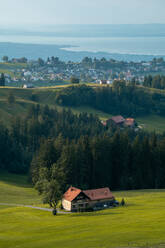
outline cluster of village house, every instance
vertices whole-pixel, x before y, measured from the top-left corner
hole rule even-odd
[[[70,62],[66,63],[62,62],[58,62],[57,64],[51,64],[51,62],[45,62],[44,65],[37,64],[37,61],[31,61],[27,63],[25,68],[14,68],[10,70],[12,74],[6,74],[6,82],[11,83],[20,81],[23,82],[29,82],[34,84],[35,87],[35,82],[44,82],[44,83],[52,81],[52,82],[63,81],[69,81],[72,76],[78,77],[82,81],[86,82],[101,83],[100,80],[102,79],[106,79],[106,83],[109,84],[115,79],[123,79],[127,81],[131,81],[134,77],[141,84],[144,80],[144,74],[148,74],[154,72],[164,72],[165,70],[164,61],[154,62],[153,61],[149,62],[121,62],[123,63],[117,61],[111,65],[108,69],[106,68],[95,69],[88,67],[88,68],[82,63],[76,63]],[[104,84],[105,81],[101,82]]]
[[[90,210],[90,209],[94,210],[106,208],[110,207],[116,204],[117,204],[117,202],[112,194],[112,193],[109,188],[105,188],[86,190],[82,190],[71,186],[63,196],[62,201],[62,205],[65,210],[74,212]]]
[[[121,79],[121,75],[117,72],[115,73],[115,77],[114,79],[111,75],[113,74],[113,70],[110,70],[105,72],[104,70],[86,69],[85,68],[68,70],[70,69],[62,70],[58,71],[57,68],[50,68],[52,69],[44,68],[39,68],[35,69],[20,69],[12,70],[13,75],[15,76],[10,76],[9,74],[5,74],[6,80],[8,83],[19,82],[23,82],[21,83],[28,82],[33,83],[34,87],[35,86],[35,82],[45,82],[43,83],[51,82],[57,82],[70,81],[71,76],[74,76],[78,78],[82,81],[84,82],[88,82],[104,84],[112,84],[113,80],[116,79]],[[127,81],[128,81],[132,80],[135,76],[134,74],[129,71],[126,72],[123,72],[122,80],[123,79]],[[141,83],[145,80],[143,75],[138,75],[140,76],[136,76],[136,80]],[[108,78],[104,80],[100,80],[104,78]]]

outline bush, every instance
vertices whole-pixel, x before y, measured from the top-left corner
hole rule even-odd
[[[71,77],[70,81],[71,81],[72,84],[79,84],[80,80],[79,79],[75,77]]]
[[[60,205],[60,209],[63,210],[64,209],[62,203]]]
[[[125,206],[125,202],[124,197],[121,202],[121,206]]]
[[[57,214],[57,210],[55,209],[53,209],[52,213],[55,217]]]

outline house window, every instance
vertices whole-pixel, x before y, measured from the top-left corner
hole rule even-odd
[[[79,204],[79,207],[84,207],[84,204]]]
[[[76,205],[72,205],[72,208],[76,208]]]

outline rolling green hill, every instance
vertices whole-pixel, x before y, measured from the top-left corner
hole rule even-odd
[[[28,110],[31,105],[39,103],[39,104],[43,105],[47,104],[52,108],[62,109],[62,107],[57,105],[55,102],[55,93],[62,87],[67,87],[66,85],[62,86],[52,87],[39,88],[33,89],[26,89],[6,87],[0,87],[0,114],[1,118],[0,119],[5,125],[9,126],[11,119],[12,116],[24,116]],[[143,129],[150,131],[155,131],[159,133],[161,133],[165,132],[165,117],[162,117],[154,115],[150,115],[150,116],[139,118],[137,118],[137,122],[140,124]],[[71,108],[72,110],[75,114],[80,114],[78,113],[83,112],[92,113],[97,115],[103,120],[107,119],[111,117],[111,115],[103,112],[99,110],[94,109],[90,107],[84,106],[83,106],[75,108]],[[7,99],[11,91],[14,96],[15,96],[15,103],[11,105],[8,103]]]
[[[18,247],[25,248],[46,248],[52,248],[56,247],[63,248],[77,247],[82,248],[91,248],[130,247],[165,247],[165,234],[164,236],[165,224],[164,220],[165,212],[165,190],[145,190],[142,191],[113,192],[119,201],[123,196],[126,201],[126,206],[97,212],[65,215],[60,214],[55,217],[49,212],[22,207],[7,206],[0,206],[0,247],[7,248],[14,248]],[[27,182],[27,178],[22,176],[0,173],[0,203],[5,202],[6,204],[15,203],[39,205],[41,201],[34,189]]]

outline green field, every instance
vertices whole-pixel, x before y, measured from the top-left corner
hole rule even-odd
[[[28,177],[26,176],[21,176],[13,174],[12,175],[0,171],[0,203],[19,204],[25,204],[34,205],[38,205],[42,203],[41,198],[36,191],[28,182]]]
[[[158,116],[154,115],[150,115],[150,116],[138,118],[136,120],[141,127],[145,130],[152,132],[162,133],[165,132],[165,117]]]
[[[32,104],[36,104],[38,103],[42,105],[48,104],[51,108],[56,108],[61,111],[62,107],[57,105],[55,102],[55,95],[56,91],[63,87],[67,87],[67,85],[60,85],[62,86],[51,87],[47,87],[32,89],[26,89],[6,87],[0,87],[0,116],[1,116],[0,120],[5,123],[5,125],[9,126],[11,119],[12,116],[21,116],[25,115],[27,111]],[[162,117],[154,115],[150,115],[150,116],[139,118],[136,119],[139,125],[145,130],[152,131],[156,131],[157,133],[161,133],[165,132],[165,117]],[[91,113],[97,115],[100,119],[105,120],[111,117],[112,115],[106,113],[88,106],[82,106],[75,108],[71,108],[75,114],[78,114],[82,112],[86,112],[90,114]],[[12,106],[8,104],[7,99],[8,96],[11,91],[15,97],[15,102]],[[35,94],[37,101],[33,101],[33,97]]]
[[[3,70],[10,70],[14,69],[15,70],[16,69],[20,69],[28,67],[27,66],[27,64],[25,63],[8,63],[0,62],[0,69]]]
[[[55,217],[49,212],[22,207],[6,206],[0,206],[0,247],[5,248],[46,248],[69,248],[73,247],[86,248],[98,248],[121,247],[165,247],[165,190],[147,190],[143,191],[113,192],[119,202],[123,196],[126,201],[126,206],[98,212],[64,215],[60,214]],[[39,205],[41,202],[36,192],[27,182],[27,176],[10,175],[5,173],[0,173],[0,203],[4,203],[8,204],[13,203]]]

